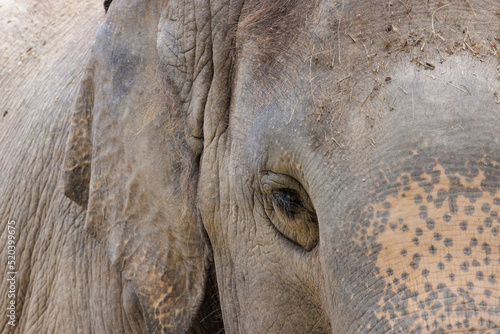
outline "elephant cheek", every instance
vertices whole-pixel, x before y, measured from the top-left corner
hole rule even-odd
[[[500,278],[500,245],[499,230],[500,194],[483,190],[487,177],[482,170],[473,178],[457,175],[451,176],[438,164],[432,173],[422,175],[422,179],[415,183],[409,176],[401,176],[398,181],[401,186],[398,192],[386,197],[384,201],[367,206],[364,213],[364,225],[355,238],[358,245],[364,245],[375,263],[378,278],[383,280],[384,284],[375,314],[377,318],[387,320],[390,327],[400,332],[408,329],[418,331],[477,331],[500,327],[500,290],[497,282]]]

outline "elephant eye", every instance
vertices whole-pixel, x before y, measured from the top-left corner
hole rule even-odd
[[[302,204],[298,193],[292,189],[288,189],[283,189],[272,190],[271,198],[275,206],[281,211],[292,218],[303,210],[305,210],[305,208]]]
[[[309,197],[307,193],[298,181],[286,175],[267,172],[262,178],[262,188],[266,199],[264,203],[267,215],[272,224],[280,234],[290,241],[308,251],[312,250],[317,245],[319,238],[319,229],[316,214]]]

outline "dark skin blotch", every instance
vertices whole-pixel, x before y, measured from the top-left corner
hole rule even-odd
[[[428,211],[427,206],[423,205],[419,207],[420,213],[419,212],[419,217],[424,220],[426,220],[428,217]]]
[[[484,191],[488,191],[492,195],[496,193],[500,188],[500,174],[499,170],[495,167],[491,161],[484,162],[480,162],[480,167],[484,172],[485,180],[481,181],[481,186]],[[485,160],[490,160],[487,156]]]
[[[483,213],[487,213],[491,210],[491,206],[487,203],[484,203],[481,208],[481,210]]]
[[[457,199],[456,195],[452,195],[454,196],[449,196],[449,201],[448,199],[449,204],[449,208],[450,212],[451,212],[455,214],[458,212]]]
[[[477,246],[478,245],[478,241],[477,238],[471,238],[470,242],[470,246],[473,247]]]
[[[418,204],[422,203],[422,196],[420,195],[416,195],[414,198],[415,203]]]
[[[442,189],[439,189],[437,193],[437,197],[434,201],[434,206],[435,204],[436,208],[440,208],[442,207],[444,202],[447,198],[448,197],[448,193],[446,190]]]
[[[434,170],[430,173],[431,175],[431,182],[434,184],[436,184],[440,182],[440,178],[441,172],[440,170]]]
[[[467,230],[467,228],[468,222],[466,221],[462,221],[461,223],[460,221],[460,226],[461,230],[465,230],[463,231]]]
[[[432,219],[427,219],[426,224],[426,225],[429,230],[433,230],[435,227],[435,221]]]
[[[482,246],[482,250],[487,254],[485,255],[490,255],[491,253],[491,248],[488,243],[483,243]]]
[[[429,193],[433,191],[434,187],[434,185],[432,183],[428,182],[423,182],[419,183],[419,186],[424,188],[424,191],[427,193]]]

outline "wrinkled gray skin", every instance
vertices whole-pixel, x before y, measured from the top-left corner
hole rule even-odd
[[[2,42],[0,74],[0,233],[2,276],[0,283],[1,333],[52,333],[131,332],[132,328],[123,309],[125,294],[122,287],[122,275],[111,264],[103,246],[84,229],[85,211],[63,195],[57,186],[70,127],[71,111],[98,27],[104,16],[102,3],[55,1],[3,1],[0,9]],[[9,327],[6,309],[8,301],[7,268],[7,221],[15,220],[17,285],[15,327]]]
[[[415,0],[387,3],[369,0],[300,2],[268,1],[218,2],[113,1],[99,30],[86,68],[82,65],[84,51],[57,63],[67,79],[81,78],[78,94],[74,83],[57,79],[54,87],[36,80],[49,101],[54,95],[50,87],[65,93],[53,108],[33,97],[34,120],[18,114],[4,129],[22,129],[34,144],[2,132],[2,198],[10,198],[1,208],[2,223],[9,218],[19,220],[20,322],[24,331],[93,332],[218,332],[222,325],[228,333],[339,333],[500,332],[500,217],[500,55],[500,6],[496,0],[425,2]],[[85,211],[56,192],[56,179],[67,139],[60,189]],[[72,116],[64,109],[76,95]],[[82,22],[90,34],[96,21]],[[89,39],[81,47],[89,50]]]

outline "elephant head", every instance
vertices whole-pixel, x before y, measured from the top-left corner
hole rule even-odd
[[[135,328],[155,332],[181,333],[203,325],[198,312],[207,310],[201,303],[217,308],[217,292],[207,292],[214,269],[225,331],[256,333],[311,332],[362,333],[483,330],[500,327],[500,295],[495,286],[500,270],[500,229],[499,60],[500,19],[494,13],[500,9],[496,0],[485,0],[474,3],[405,1],[386,3],[368,0],[318,1],[130,1],[113,2],[98,33],[94,53],[77,100],[64,168],[65,194],[87,209],[87,229],[105,242],[110,259],[124,274],[124,305]]]

